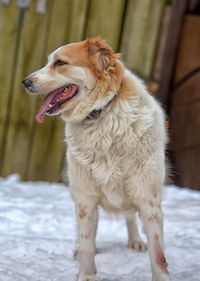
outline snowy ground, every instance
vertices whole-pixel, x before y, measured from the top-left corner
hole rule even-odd
[[[74,205],[69,194],[69,190],[63,185],[40,182],[34,183],[20,182],[18,176],[13,175],[5,179],[0,178],[0,281],[75,281],[78,268],[78,264],[73,258],[73,254],[75,235],[75,228]],[[165,235],[166,253],[172,280],[189,281],[196,281],[200,279],[200,193],[170,186],[165,188],[163,206],[165,217]],[[98,275],[102,281],[150,281],[151,277],[149,260],[147,253],[138,253],[126,248],[127,235],[123,218],[111,218],[101,210],[100,215],[100,224],[97,239],[97,247],[100,251],[96,256]]]

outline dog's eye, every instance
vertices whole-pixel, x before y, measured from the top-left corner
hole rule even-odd
[[[68,64],[68,63],[61,60],[58,60],[54,62],[54,64],[55,68],[56,66],[60,66]]]

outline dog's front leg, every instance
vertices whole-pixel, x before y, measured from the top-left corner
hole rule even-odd
[[[83,202],[85,203],[81,204],[83,203],[76,204],[76,209],[78,228],[79,253],[79,263],[80,261],[79,277],[78,281],[99,281],[96,277],[96,268],[94,259],[95,251],[95,241],[97,221],[97,206],[92,203],[91,204]]]
[[[144,228],[147,235],[148,245],[148,249],[150,257],[153,277],[153,281],[170,281],[169,273],[167,267],[168,266],[164,255],[163,240],[163,219],[162,212],[160,206],[156,206],[156,203],[150,200],[150,204],[146,203],[142,205],[142,207],[139,212],[140,217],[144,225]]]

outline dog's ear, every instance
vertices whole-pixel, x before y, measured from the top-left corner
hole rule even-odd
[[[87,40],[88,46],[89,59],[95,66],[98,71],[106,71],[108,72],[112,70],[117,58],[119,58],[119,54],[115,54],[112,49],[112,48],[108,46],[107,42],[98,37],[96,38]]]

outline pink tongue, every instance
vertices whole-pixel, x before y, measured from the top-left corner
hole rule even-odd
[[[60,89],[51,93],[49,93],[43,102],[41,107],[39,111],[36,116],[36,120],[40,123],[42,123],[43,122],[44,116],[48,108],[48,105],[51,103],[55,96],[60,95],[58,94],[62,93],[64,88],[63,88],[61,89]]]
[[[44,118],[44,116],[48,108],[48,106],[51,102],[51,104],[55,104],[57,99],[59,98],[64,91],[65,89],[65,87],[63,87],[48,94],[44,100],[40,109],[36,116],[36,120],[40,123],[42,123]],[[73,96],[76,92],[78,88],[76,85],[71,85],[69,91],[65,94],[65,98],[69,98],[73,97]]]

